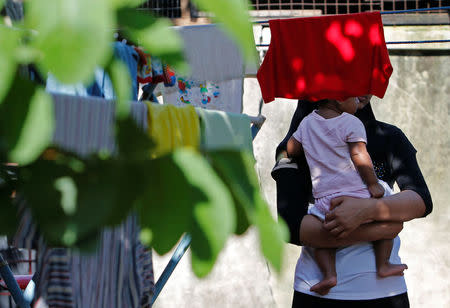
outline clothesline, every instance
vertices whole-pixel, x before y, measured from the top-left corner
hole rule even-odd
[[[390,14],[398,14],[409,13],[426,11],[445,10],[450,10],[450,6],[445,6],[443,7],[430,8],[412,9],[407,10],[389,11],[384,11],[380,12],[381,15]],[[255,24],[268,24],[269,22],[269,20],[264,20],[262,21],[258,21],[252,22]],[[297,18],[308,18],[306,17],[294,17]]]
[[[446,39],[444,40],[427,40],[409,41],[394,41],[386,42],[387,46],[389,44],[418,44],[437,43],[450,43],[450,39]],[[256,44],[256,47],[269,47],[269,44]]]

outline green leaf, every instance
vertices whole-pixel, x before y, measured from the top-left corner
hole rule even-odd
[[[77,184],[78,192],[77,212],[73,217],[74,224],[83,228],[81,235],[88,234],[97,230],[105,226],[114,226],[119,224],[128,216],[144,186],[139,171],[140,166],[132,162],[128,162],[114,159],[100,160],[87,161],[86,171],[75,176],[74,180]]]
[[[182,40],[178,33],[170,27],[173,26],[167,18],[157,18],[149,14],[145,14],[139,11],[128,9],[122,9],[117,12],[118,23],[120,27],[129,38],[141,46],[153,56],[159,57],[168,64],[182,72],[186,72],[187,68],[183,53]]]
[[[239,224],[236,233],[239,234],[245,232],[248,227],[249,223],[257,227],[260,237],[260,241],[263,254],[276,270],[280,272],[283,253],[283,247],[288,235],[286,225],[282,222],[278,223],[273,219],[268,206],[261,195],[257,176],[254,167],[255,161],[251,153],[226,150],[210,151],[205,154],[210,158],[212,165],[233,194],[238,214],[245,216],[237,218]]]
[[[108,70],[116,95],[116,117],[119,119],[123,119],[128,117],[130,113],[131,105],[131,92],[132,84],[128,68],[124,62],[118,60],[114,60],[110,66]]]
[[[126,7],[130,8],[134,8],[140,5],[146,1],[144,0],[112,0],[112,4],[114,7],[115,8],[122,8]]]
[[[0,166],[0,226],[0,234],[7,235],[13,235],[16,230],[18,225],[17,214],[17,206],[14,204],[12,196],[16,188],[14,184],[10,171],[6,165],[2,164]]]
[[[16,56],[15,57],[16,50],[19,45],[20,36],[20,32],[0,25],[0,105],[2,104],[4,97],[7,93],[14,79],[15,74],[17,65]]]
[[[146,174],[145,183],[145,189],[142,195],[137,208],[141,226],[147,235],[151,232],[151,237],[147,236],[146,240],[154,239],[151,244],[153,249],[160,255],[167,253],[177,242],[183,233],[187,231],[191,223],[195,204],[207,199],[205,192],[197,187],[193,186],[189,181],[186,175],[176,161],[173,153],[141,164],[141,170]]]
[[[37,158],[40,154],[51,142],[54,126],[53,104],[51,98],[42,88],[36,87],[31,82],[16,78],[10,91],[4,102],[0,107],[0,135],[5,139],[9,153],[8,160],[22,165],[30,163]]]
[[[148,173],[147,187],[138,207],[138,211],[142,226],[145,231],[143,238],[152,239],[152,247],[160,254],[167,253],[177,242],[183,233],[188,232],[192,237],[192,264],[194,272],[197,276],[202,277],[209,273],[226,241],[235,228],[235,213],[230,195],[226,188],[203,157],[194,152],[180,149],[170,154],[157,159],[151,164],[145,166],[144,172]]]
[[[70,216],[66,215],[63,209],[60,205],[61,197],[61,192],[54,187],[54,183],[55,179],[69,176],[73,178],[74,174],[73,170],[65,165],[57,164],[55,162],[43,160],[38,160],[28,166],[20,168],[19,177],[21,181],[20,185],[21,189],[20,193],[24,195],[31,210],[34,219],[42,234],[47,242],[52,245],[63,245],[62,238],[65,233],[70,220]]]
[[[114,14],[111,4],[108,0],[42,0],[38,1],[25,1],[25,15],[26,27],[36,30],[36,35],[32,37],[31,45],[41,52],[42,57],[38,63],[44,72],[49,71],[55,75],[57,79],[64,83],[75,83],[81,81],[88,82],[96,67],[105,65],[111,53],[112,30],[114,26]]]
[[[261,199],[262,202],[258,202],[258,207],[253,224],[257,227],[260,239],[260,243],[263,254],[277,272],[281,272],[282,262],[285,243],[288,238],[288,230],[286,225],[282,219],[277,223],[272,216],[267,205],[262,206],[263,202]]]
[[[206,199],[196,203],[194,209],[194,219],[190,231],[192,238],[191,250],[192,252],[192,264],[194,273],[199,277],[203,277],[210,272],[216,260],[219,253],[224,246],[228,236],[232,234],[236,226],[236,215],[233,204],[232,198],[224,183],[220,179],[204,158],[194,152],[188,151],[178,151],[174,153],[174,159],[186,176],[191,184],[198,189],[204,192]]]
[[[77,194],[77,188],[72,178],[68,177],[62,177],[55,180],[54,183],[55,188],[60,191],[61,195],[61,205],[66,215],[72,215],[76,212]]]
[[[141,128],[137,126],[135,121],[130,117],[116,121],[116,139],[118,144],[119,150],[119,157],[124,160],[140,162],[141,161],[146,161],[149,159],[151,150],[155,145],[148,135]]]
[[[247,0],[192,0],[200,9],[214,14],[214,20],[222,24],[225,29],[237,42],[241,47],[247,61],[258,63],[252,28],[248,11],[249,4]]]
[[[0,218],[0,235],[13,235],[16,230],[18,225],[17,214],[17,206],[13,202],[11,195],[11,191],[0,188],[0,209],[1,213]]]
[[[218,151],[210,151],[206,153],[212,166],[227,186],[232,194],[237,212],[237,227],[236,234],[243,234],[248,228],[255,211],[255,207],[260,191],[258,182],[254,167],[255,161],[250,153],[237,151],[224,150]]]
[[[53,245],[74,246],[84,249],[93,247],[93,243],[90,239],[97,236],[103,228],[121,223],[129,214],[138,196],[144,187],[139,171],[140,165],[114,159],[102,160],[92,157],[82,162],[70,153],[55,152],[49,161],[46,157],[50,154],[45,154],[44,159],[40,159],[28,166],[21,169],[21,179],[23,192],[29,202],[34,217],[45,239]],[[84,166],[80,169],[80,163]]]

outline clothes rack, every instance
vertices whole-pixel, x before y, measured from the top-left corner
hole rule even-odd
[[[151,301],[152,305],[156,300],[165,285],[173,272],[186,251],[189,247],[192,239],[190,234],[185,234],[178,245],[170,260],[155,284],[155,289],[153,297]],[[255,116],[257,117],[249,116],[252,126],[252,134],[253,140],[261,128],[266,119],[265,117],[261,115]]]
[[[450,6],[445,6],[443,7],[426,8],[414,9],[405,10],[389,11],[384,11],[380,12],[381,15],[394,14],[414,13],[415,12],[435,11],[442,10],[450,10]],[[262,21],[255,21],[252,23],[257,24],[268,24],[269,22],[269,20],[264,20]],[[308,17],[295,17],[298,18],[310,18]]]
[[[450,11],[450,6],[444,6],[442,7],[429,8],[413,9],[406,10],[390,11],[386,11],[380,12],[381,15],[394,14],[399,14],[419,12],[432,11],[446,10]],[[427,40],[405,41],[392,41],[386,42],[387,45],[394,44],[418,44],[441,43],[449,43],[450,39],[442,39],[440,40]],[[258,21],[252,22],[255,24],[263,24],[263,26],[268,24],[270,20],[266,20],[262,21]],[[270,44],[256,44],[256,47],[269,47]],[[299,18],[309,18],[307,17],[296,17]]]
[[[419,44],[438,43],[450,43],[450,39],[446,39],[444,40],[427,40],[409,41],[392,41],[386,42],[387,46],[389,44]],[[270,44],[257,44],[254,46],[259,47],[269,47]]]
[[[29,279],[27,288],[21,287],[26,290],[22,293],[13,276],[12,280],[7,280],[7,272],[9,268],[7,264],[2,262],[0,274],[4,277],[10,291],[13,296],[15,302],[21,307],[28,307],[34,297],[34,284],[33,280]],[[166,269],[154,288],[158,295],[186,250],[189,246],[191,240],[189,235],[185,235],[180,243]],[[78,97],[70,95],[53,94],[54,99],[60,101],[54,102],[71,106],[75,103],[70,100],[77,99],[77,106],[96,105],[95,109],[106,104],[112,107],[107,110],[113,110],[113,101],[100,98],[86,97]],[[253,138],[265,122],[265,117],[261,115],[249,117]],[[55,144],[59,144],[63,147],[72,146],[74,142],[78,142],[82,139],[74,139],[67,143],[61,143],[65,137],[65,133],[59,133],[55,135]],[[131,113],[138,122],[141,117],[136,115],[136,112],[141,112],[145,109],[137,108],[139,106],[145,106],[145,104],[138,102],[132,102],[133,111]],[[77,125],[73,121],[69,123],[64,122],[68,129],[77,129]],[[76,149],[80,155],[87,155],[89,150],[81,146],[81,149]],[[62,117],[65,113],[61,112],[60,108],[56,108],[58,109],[55,113],[56,117]],[[109,148],[113,151],[115,146],[108,143]],[[110,122],[106,120],[102,123],[106,124]],[[157,295],[153,297],[152,302],[156,299]],[[143,118],[147,118],[146,114]],[[37,271],[35,274],[39,274]]]

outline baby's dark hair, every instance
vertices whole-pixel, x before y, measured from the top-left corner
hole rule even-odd
[[[320,100],[316,102],[318,107],[324,107],[328,104],[333,104],[337,103],[337,101],[333,99],[324,99]]]

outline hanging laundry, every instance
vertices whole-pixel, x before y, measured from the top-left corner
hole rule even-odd
[[[149,307],[154,290],[154,282],[151,251],[147,250],[139,241],[140,229],[137,218],[134,214],[129,215],[120,226],[103,230],[100,237],[99,247],[95,253],[84,255],[68,249],[47,247],[32,220],[30,211],[26,209],[26,201],[19,196],[18,204],[21,210],[19,226],[14,241],[16,247],[37,249],[36,269],[39,274],[36,283],[36,307],[50,307],[55,308],[72,307],[76,308],[93,307]],[[64,149],[85,156],[95,151],[104,150],[114,153],[116,149],[113,134],[114,102],[92,97],[80,97],[65,95],[53,95],[55,112],[55,130],[53,142]],[[142,129],[147,130],[147,105],[139,102],[132,102],[130,114]]]
[[[17,247],[37,250],[36,257],[36,270],[38,274],[35,278],[35,308],[66,308],[103,307],[120,308],[124,307],[137,308],[147,308],[151,306],[151,301],[154,291],[154,277],[152,261],[152,253],[141,244],[139,239],[140,231],[136,215],[131,215],[118,227],[105,229],[102,233],[96,253],[84,254],[64,248],[48,248],[42,238],[38,236],[29,210],[25,209],[20,216],[20,227],[12,243]],[[20,195],[19,205],[22,209],[26,208],[26,202]],[[36,245],[30,246],[33,241]]]
[[[135,51],[133,47],[126,44],[122,42],[114,42],[114,57],[121,60],[127,66],[132,84],[132,96],[130,100],[137,101],[138,97],[138,83],[137,79],[138,79],[137,73],[138,69],[138,61],[139,57],[137,52]],[[108,99],[110,98],[104,97]]]
[[[90,85],[86,86],[81,83],[75,84],[63,84],[60,82],[49,72],[46,85],[46,91],[55,94],[63,94],[81,96],[93,96],[108,99],[114,99],[116,98],[111,80],[107,73],[101,68],[97,68],[94,73],[94,80]],[[120,42],[116,42],[113,44],[114,56],[116,58],[123,62],[127,66],[132,84],[131,95],[130,100],[136,101],[138,92],[137,78],[138,60],[138,54],[132,47]]]
[[[208,150],[214,150],[227,149],[248,151],[253,154],[252,143],[251,122],[248,116],[244,114],[227,113],[220,111],[206,110],[198,108],[197,111],[200,117],[201,133],[201,146]]]
[[[102,150],[113,154],[116,150],[113,133],[114,117],[114,104],[110,101],[93,97],[84,97],[68,95],[53,95],[55,120],[55,128],[53,142],[55,145],[78,154],[82,156],[86,156],[96,150]]]
[[[55,128],[53,140],[54,144],[66,150],[85,156],[95,151],[103,150],[111,153],[115,153],[117,149],[115,144],[113,127],[114,123],[114,105],[112,101],[102,99],[93,97],[82,97],[67,95],[53,95],[55,119]],[[131,115],[135,120],[138,126],[147,131],[147,105],[139,102],[131,102]]]
[[[185,55],[190,68],[190,78],[200,81],[204,80],[217,82],[221,81],[234,79],[243,77],[244,69],[244,62],[240,51],[235,42],[221,29],[215,25],[201,25],[197,26],[174,27],[181,36],[183,40]]]
[[[219,110],[238,113],[242,112],[243,79],[244,75],[244,62],[240,51],[236,44],[216,25],[204,25],[200,26],[195,26],[175,27],[183,39],[186,58],[190,68],[190,74],[186,76],[177,75],[177,83],[175,87],[163,89],[162,91],[164,103],[180,106],[188,104],[197,107],[201,107],[207,109]]]
[[[195,149],[199,149],[200,139],[200,129],[198,116],[193,106],[178,107],[167,105],[160,105],[148,102],[148,134],[156,144],[156,148],[152,151],[151,156],[154,158],[168,153],[179,147],[187,147]]]
[[[373,94],[381,98],[384,96],[391,75],[393,70],[389,58],[385,42],[381,17],[379,12],[364,13],[278,20],[269,21],[271,32],[271,42],[267,53],[257,75],[263,98],[266,103],[273,101],[276,97],[285,98],[310,100],[314,101],[327,98],[334,99],[340,99],[367,94]]]
[[[163,63],[159,58],[153,57],[148,53],[144,51],[138,47],[134,47],[135,51],[138,53],[139,57],[137,72],[137,79],[139,83],[144,84],[150,83],[154,84],[163,83],[167,87],[175,85],[176,81],[175,74],[169,67],[168,65]]]
[[[164,104],[170,104],[178,106],[193,105],[191,106],[207,109],[238,113],[242,113],[243,80],[242,78],[218,82],[200,81],[178,77],[176,86],[172,88],[163,89],[163,98]]]

